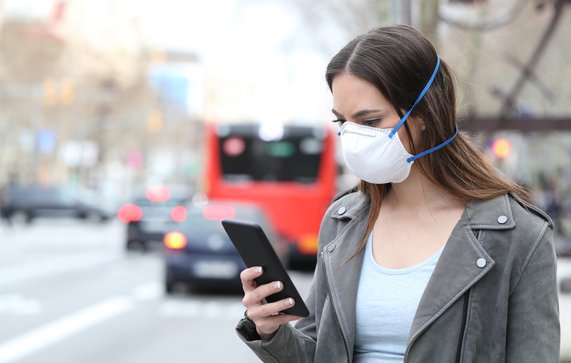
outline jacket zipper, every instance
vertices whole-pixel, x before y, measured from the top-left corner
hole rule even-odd
[[[460,363],[462,350],[463,341],[466,327],[467,319],[468,308],[469,302],[470,290],[468,290],[464,296],[463,309],[463,313],[458,345],[457,349],[457,353],[455,362]],[[476,239],[478,239],[480,230],[473,230],[473,233]]]
[[[333,301],[333,298],[331,292],[328,278],[327,274],[327,270],[325,265],[325,261],[324,252],[322,251],[321,253],[323,264],[325,281],[328,294],[330,298],[331,307],[333,311],[334,316],[337,328],[342,340],[345,350],[346,363],[350,363],[349,355],[349,351],[345,337],[343,333]]]
[[[458,363],[460,363],[462,348],[463,342],[466,326],[468,309],[470,290],[469,290],[464,294],[463,313],[461,327],[461,328],[457,350],[456,360],[454,360]]]

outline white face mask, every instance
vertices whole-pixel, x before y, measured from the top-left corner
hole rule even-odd
[[[397,132],[407,119],[413,109],[420,101],[428,90],[436,75],[440,64],[440,59],[438,58],[433,74],[412,106],[393,129],[382,129],[361,125],[351,122],[345,122],[340,129],[341,143],[343,156],[348,169],[357,177],[367,182],[375,184],[399,183],[405,180],[410,173],[411,167],[415,160],[439,149],[447,145],[454,140],[458,133],[457,127],[454,135],[440,144],[416,155],[410,155],[401,142]]]
[[[390,138],[391,129],[382,129],[361,125],[351,122],[345,122],[340,129],[341,143],[343,156],[347,167],[354,175],[363,180],[374,184],[397,183],[404,181],[408,176],[414,161],[408,162],[407,160],[413,156],[409,154],[402,144],[397,134]]]

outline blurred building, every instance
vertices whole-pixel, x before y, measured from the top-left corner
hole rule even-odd
[[[180,125],[191,117],[196,118],[200,102],[194,102],[194,110],[171,109],[172,83],[166,83],[165,69],[176,69],[170,62],[171,67],[162,66],[163,73],[156,71],[168,60],[162,58],[147,44],[141,31],[135,2],[116,0],[91,1],[85,0],[45,0],[40,2],[32,0],[5,0],[0,7],[3,16],[0,34],[0,184],[11,178],[21,183],[37,182],[49,184],[76,183],[117,195],[136,184],[145,184],[149,169],[161,178],[174,178],[175,166],[165,172],[164,167],[171,155],[182,155],[172,148],[174,144],[183,147],[187,141]],[[179,66],[187,61],[178,59]],[[195,58],[189,63],[198,64]]]

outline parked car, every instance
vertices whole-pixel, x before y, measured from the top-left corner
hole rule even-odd
[[[189,209],[187,218],[172,231],[166,234],[164,239],[165,251],[165,292],[172,293],[175,289],[177,284],[184,283],[190,288],[239,290],[241,285],[239,278],[239,274],[245,267],[244,263],[221,225],[221,219],[235,219],[260,224],[264,230],[281,260],[286,267],[288,263],[288,247],[286,243],[278,240],[274,230],[262,209],[256,205],[243,203],[218,201],[203,204]]]
[[[170,191],[170,188],[157,188],[149,189],[143,194],[138,195],[133,198],[131,202],[121,206],[118,212],[118,219],[126,224],[126,238],[125,245],[127,250],[132,250],[136,249],[147,250],[153,247],[161,247],[165,232],[186,218],[188,205],[192,196],[188,193],[174,194]]]
[[[31,223],[35,218],[59,218],[63,217],[85,219],[90,219],[98,221],[107,221],[113,216],[112,212],[106,209],[98,203],[97,199],[85,192],[75,188],[59,186],[23,185],[12,185],[2,190],[2,216],[11,222],[20,221],[27,223]]]

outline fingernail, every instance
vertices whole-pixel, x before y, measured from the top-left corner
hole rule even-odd
[[[258,273],[262,273],[262,267],[257,267],[256,272]]]
[[[294,303],[293,299],[291,298],[289,298],[285,300],[285,305],[288,306],[292,306]]]
[[[274,283],[274,287],[277,289],[281,289],[282,285],[281,282],[278,281]]]

